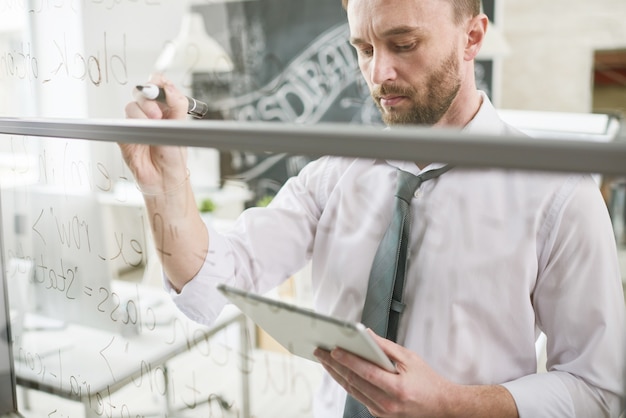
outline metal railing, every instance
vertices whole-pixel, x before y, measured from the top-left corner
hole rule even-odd
[[[84,120],[9,118],[0,118],[0,134],[91,140],[113,142],[176,145],[257,152],[280,152],[312,156],[332,155],[417,161],[439,161],[466,167],[484,166],[515,169],[584,172],[619,175],[626,174],[626,138],[620,137],[610,142],[575,139],[559,139],[511,136],[496,136],[467,134],[453,129],[435,129],[423,127],[403,127],[385,130],[380,127],[340,124],[300,125],[268,122],[200,121],[169,121],[88,119]]]

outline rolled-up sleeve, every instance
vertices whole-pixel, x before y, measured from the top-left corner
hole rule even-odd
[[[165,287],[180,310],[191,319],[202,324],[209,325],[213,323],[228,301],[216,290],[216,286],[221,283],[259,293],[264,293],[276,287],[305,266],[310,257],[317,224],[321,212],[316,193],[320,188],[317,182],[326,178],[323,160],[308,165],[295,177],[289,179],[267,208],[252,207],[242,212],[228,231],[218,231],[208,222],[209,245],[207,254],[201,269],[178,293],[164,276]]]
[[[167,277],[163,275],[164,286],[178,308],[188,317],[194,321],[206,325],[211,325],[217,318],[228,301],[216,290],[217,284],[222,283],[232,284],[234,280],[234,260],[227,239],[209,225],[206,226],[210,237],[209,252],[201,269],[192,280],[191,280],[178,292],[172,287]]]

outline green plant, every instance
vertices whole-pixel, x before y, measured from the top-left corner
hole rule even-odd
[[[265,195],[263,196],[257,200],[256,205],[256,206],[261,207],[266,207],[272,200],[274,196],[270,195]]]
[[[209,213],[214,211],[215,209],[215,204],[212,199],[208,198],[205,198],[200,201],[200,203],[198,207],[199,211],[203,213]]]

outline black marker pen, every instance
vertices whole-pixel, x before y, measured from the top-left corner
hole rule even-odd
[[[158,101],[165,102],[165,91],[161,88],[153,84],[136,85],[137,90],[142,93],[145,98]],[[201,119],[209,112],[209,108],[207,104],[203,102],[190,97],[186,97],[188,101],[188,108],[187,113],[193,117]]]

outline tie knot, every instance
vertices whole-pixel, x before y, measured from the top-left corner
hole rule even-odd
[[[403,170],[397,169],[398,176],[397,181],[396,197],[404,200],[408,203],[417,189],[423,182],[437,177],[449,170],[451,166],[447,165],[437,169],[427,171],[418,175],[413,174]]]
[[[397,187],[396,192],[396,197],[397,197],[410,203],[412,196],[416,190],[422,183],[422,178],[418,176],[408,172],[398,169]]]

